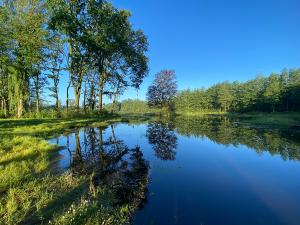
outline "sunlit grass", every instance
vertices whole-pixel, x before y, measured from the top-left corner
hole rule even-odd
[[[109,187],[98,187],[96,196],[89,194],[89,176],[74,176],[67,171],[58,173],[53,166],[53,162],[58,156],[58,147],[50,144],[44,139],[72,129],[76,127],[89,126],[107,126],[113,122],[121,121],[120,117],[112,116],[113,117],[78,119],[42,119],[0,120],[0,215],[1,219],[0,224],[16,224],[25,223],[34,224],[49,223],[50,220],[52,224],[118,224],[129,221],[130,210],[125,205],[121,207],[113,207],[114,199],[114,194]]]

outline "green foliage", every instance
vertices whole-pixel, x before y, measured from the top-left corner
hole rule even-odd
[[[155,75],[155,78],[151,85],[148,87],[147,96],[147,101],[149,106],[156,108],[164,109],[164,108],[170,111],[174,110],[173,109],[173,100],[177,92],[177,86],[176,75],[174,70],[163,70],[161,71]]]
[[[1,54],[1,57],[6,56],[7,59],[2,67],[2,73],[4,73],[6,78],[7,94],[3,98],[6,103],[6,110],[10,109],[14,114],[15,112],[19,118],[25,112],[25,103],[29,101],[30,95],[30,87],[31,79],[38,76],[41,78],[40,72],[42,69],[42,65],[45,61],[44,54],[47,43],[46,42],[48,32],[45,28],[46,23],[45,8],[45,4],[40,1],[19,0],[17,1],[6,1],[3,5],[3,12],[7,17],[0,17],[1,30],[5,30],[6,35],[5,47],[7,51]],[[35,99],[38,105],[40,101],[40,91],[41,85],[38,78],[34,83],[35,90],[34,93],[37,93]]]
[[[131,99],[127,99],[119,103],[115,103],[114,109],[116,110],[113,112],[124,114],[141,114],[156,113],[159,111],[156,109],[150,108],[147,103],[147,102],[140,100],[136,99],[136,100]],[[111,104],[107,104],[105,107],[106,110],[110,112],[113,108],[113,105]]]
[[[83,104],[84,111],[95,110],[97,96],[98,97],[99,111],[102,111],[102,99],[105,94],[116,99],[128,87],[139,87],[148,71],[148,59],[145,54],[148,48],[147,38],[141,30],[135,30],[130,22],[130,11],[118,9],[106,1],[84,1],[50,0],[45,1],[33,0],[3,1],[0,7],[0,87],[0,108],[5,117],[14,116],[19,118],[25,115],[25,117],[44,118],[45,114],[40,110],[43,105],[43,95],[46,88],[50,91],[49,96],[55,99],[55,106],[57,117],[61,116],[61,109],[58,88],[62,71],[66,71],[69,76],[69,82],[65,87],[67,93],[66,110],[69,114],[69,88],[72,87],[75,95],[74,108],[76,113],[80,113],[80,100],[82,93],[84,97]],[[36,114],[31,113],[36,110]]]
[[[276,111],[280,112],[285,111],[300,111],[300,69],[294,70],[292,69],[288,71],[284,69],[281,74],[272,74],[268,77],[259,76],[252,80],[242,83],[235,82],[231,83],[227,82],[219,83],[207,89],[184,90],[178,93],[174,101],[175,105],[176,111],[180,113],[223,112],[249,112],[253,111],[272,112]]]

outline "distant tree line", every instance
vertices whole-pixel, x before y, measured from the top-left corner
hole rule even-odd
[[[107,103],[104,107],[108,112],[126,114],[139,114],[154,113],[158,112],[156,109],[150,108],[146,102],[142,100],[136,99],[128,99],[120,102],[116,102],[108,104]]]
[[[260,111],[265,112],[300,111],[300,69],[292,69],[288,70],[284,69],[280,74],[273,73],[267,77],[259,76],[254,79],[244,82],[224,82],[216,84],[206,89],[204,88],[192,90],[188,89],[179,92],[174,100],[175,108],[177,112],[197,112],[201,111],[205,112],[210,111],[233,112],[241,112]]]
[[[131,15],[129,11],[116,9],[111,3],[104,0],[83,0],[79,1],[63,0],[7,0],[0,2],[0,111],[6,116],[15,116],[19,118],[28,112],[39,113],[44,102],[51,97],[55,103],[55,109],[58,115],[61,111],[61,105],[65,105],[66,112],[69,112],[70,100],[70,88],[74,93],[74,104],[75,112],[79,113],[80,107],[83,111],[92,110],[103,111],[103,97],[107,96],[115,101],[124,90],[129,87],[138,88],[148,71],[148,60],[145,54],[148,47],[147,39],[141,30],[134,30],[128,19]],[[65,103],[60,102],[59,85],[63,76],[66,81],[64,88],[67,98]]]

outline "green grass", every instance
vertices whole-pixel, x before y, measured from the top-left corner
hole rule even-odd
[[[89,176],[74,176],[68,172],[60,173],[55,173],[52,169],[54,161],[59,159],[58,146],[50,145],[45,139],[71,130],[76,127],[93,126],[104,127],[114,122],[123,121],[119,116],[111,115],[107,115],[102,117],[63,119],[6,119],[0,120],[0,224],[42,224],[40,223],[61,224],[124,224],[128,222],[133,209],[128,206],[112,207],[115,201],[114,194],[109,187],[104,186],[97,188],[97,195],[91,195],[89,188]]]
[[[49,137],[49,135],[54,135],[60,133],[64,131],[70,130],[76,127],[93,126],[92,124],[105,126],[113,122],[121,121],[120,117],[116,115],[107,115],[100,117],[81,118],[61,119],[4,119],[0,120],[0,129],[1,135],[25,135],[36,136],[36,135],[40,136]]]

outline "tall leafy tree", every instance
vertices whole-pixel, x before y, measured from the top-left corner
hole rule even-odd
[[[48,88],[50,92],[50,97],[53,97],[55,100],[55,108],[58,115],[60,113],[59,102],[59,96],[58,87],[61,75],[61,73],[64,69],[63,64],[64,57],[64,53],[63,49],[64,45],[63,40],[61,36],[55,33],[54,32],[50,40],[50,45],[48,55],[49,60],[49,64],[48,68],[50,72],[47,77],[51,80],[52,80],[52,85]]]
[[[87,19],[88,15],[86,13],[87,1],[82,0],[78,1],[68,0],[49,0],[48,3],[51,8],[51,16],[49,26],[53,30],[61,32],[66,38],[68,45],[68,66],[70,82],[73,88],[75,97],[75,110],[78,112],[83,79],[86,71],[87,59],[88,58],[86,49],[84,43],[86,38]]]
[[[219,107],[221,111],[227,112],[228,109],[230,109],[231,104],[233,100],[233,98],[230,85],[229,84],[225,82],[225,83],[218,84],[216,87],[216,103],[218,107]]]
[[[7,10],[4,6],[0,6],[0,31],[1,29],[0,36],[0,88],[1,86],[0,93],[0,110],[2,110],[5,116],[7,116],[9,111],[8,89],[8,76],[9,68],[11,63],[10,50],[12,42],[11,42],[10,38],[9,19],[7,15]]]
[[[98,85],[97,80],[98,82],[98,74],[92,71],[89,72],[91,73],[87,73],[87,104],[90,109],[90,110],[94,111],[96,107],[97,99],[97,95]]]
[[[281,88],[281,84],[279,78],[276,74],[271,74],[268,79],[266,85],[263,95],[265,103],[270,105],[273,112],[275,111],[275,107],[280,103],[281,97],[281,92],[282,94]]]
[[[103,107],[103,96],[105,93],[105,87],[108,81],[119,79],[119,83],[127,83],[127,86],[139,87],[148,70],[148,60],[145,54],[148,47],[147,39],[141,30],[134,30],[128,19],[131,15],[129,11],[116,9],[112,4],[104,1],[91,0],[88,4],[87,11],[89,15],[89,25],[87,31],[89,37],[86,41],[86,44],[94,60],[96,68],[97,68],[99,77],[99,111],[102,111]]]
[[[41,102],[42,100],[42,96],[44,88],[48,83],[47,77],[41,71],[41,70],[36,69],[38,70],[32,71],[31,80],[32,81],[31,84],[31,96],[33,99],[34,104],[35,102],[36,112],[37,114],[40,110]]]
[[[15,72],[10,74],[9,90],[11,90],[11,103],[15,105],[17,117],[21,117],[24,112],[26,104],[27,104],[30,96],[30,80],[36,73],[40,73],[42,64],[44,59],[44,55],[45,42],[47,38],[47,31],[45,27],[46,18],[45,13],[45,5],[43,1],[35,0],[22,0],[10,1],[11,0],[5,2],[6,13],[9,19],[8,21],[10,25],[9,30],[10,38],[12,41],[11,52],[13,60],[13,64]]]

